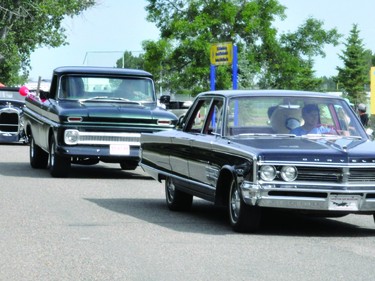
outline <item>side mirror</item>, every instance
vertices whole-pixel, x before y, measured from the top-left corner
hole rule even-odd
[[[47,91],[40,90],[39,92],[39,96],[41,100],[45,100],[49,98],[49,92]]]
[[[185,123],[185,116],[184,114],[180,116],[179,116],[176,126],[176,128],[182,129],[184,127]]]

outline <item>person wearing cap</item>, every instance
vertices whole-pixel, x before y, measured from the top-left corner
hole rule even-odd
[[[320,112],[319,107],[315,104],[308,104],[303,107],[302,112],[302,117],[304,120],[304,124],[301,126],[291,130],[290,133],[299,136],[309,134],[325,134],[330,133],[333,131],[329,128],[327,128],[319,124],[320,118]]]
[[[369,122],[369,117],[367,113],[366,112],[366,105],[362,103],[361,103],[359,104],[358,105],[358,112],[360,119],[361,122],[363,126],[367,127]]]

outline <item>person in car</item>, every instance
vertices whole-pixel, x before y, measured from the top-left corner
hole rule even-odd
[[[294,134],[298,136],[309,134],[326,134],[331,132],[332,130],[319,124],[320,120],[320,112],[319,107],[315,104],[309,104],[305,106],[304,106],[302,110],[302,117],[304,120],[304,124],[301,126],[291,130],[289,134]]]

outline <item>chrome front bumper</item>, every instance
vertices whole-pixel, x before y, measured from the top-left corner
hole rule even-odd
[[[278,208],[323,211],[339,211],[351,213],[364,212],[375,212],[375,185],[372,189],[367,186],[362,189],[358,187],[355,189],[336,189],[320,186],[316,189],[310,188],[306,185],[301,188],[275,188],[268,185],[255,184],[248,182],[243,182],[241,185],[242,195],[245,203],[255,206]]]

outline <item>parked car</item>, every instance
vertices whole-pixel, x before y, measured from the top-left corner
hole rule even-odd
[[[19,87],[0,87],[0,143],[15,143],[19,142],[26,143],[27,139],[25,138],[23,122],[23,111],[25,104],[25,98],[19,95],[18,90],[19,92]]]
[[[169,111],[173,113],[178,117],[185,114],[191,105],[192,103],[192,101],[188,100],[184,101],[180,100],[171,100],[171,96],[169,95],[162,95],[159,100],[160,100],[161,105],[163,106]]]
[[[158,131],[171,129],[177,124],[177,117],[172,113],[158,106],[151,73],[142,70],[101,67],[59,67],[53,71],[50,90],[49,92],[40,91],[40,95],[27,95],[26,100],[26,106],[24,110],[25,126],[25,132],[30,141],[30,163],[33,168],[49,168],[52,177],[66,177],[72,164],[80,164],[87,165],[96,164],[100,162],[119,163],[122,169],[133,170],[138,166],[140,141],[140,133],[145,132],[153,133]]]
[[[366,132],[355,113],[346,101],[342,98],[323,93],[296,91],[261,90],[257,91],[233,90],[205,92],[197,96],[193,104],[174,130],[141,135],[141,167],[156,180],[165,182],[166,203],[170,210],[187,210],[191,207],[193,196],[199,197],[219,205],[227,206],[231,225],[234,231],[243,232],[255,232],[259,227],[263,212],[266,208],[281,209],[323,216],[342,216],[350,214],[362,214],[375,215],[375,144]]]

